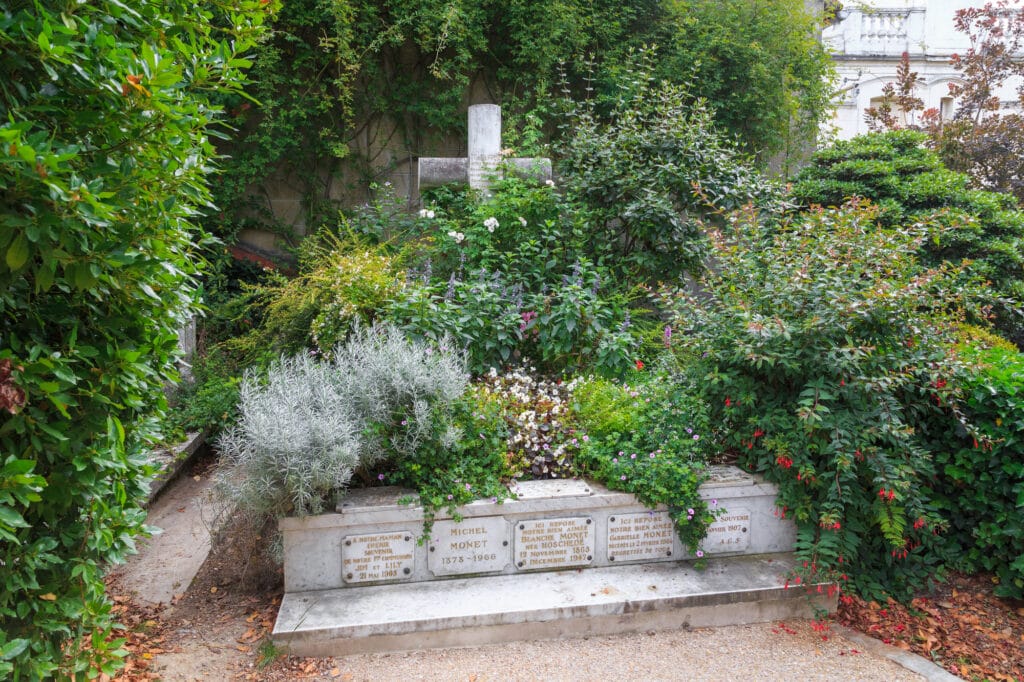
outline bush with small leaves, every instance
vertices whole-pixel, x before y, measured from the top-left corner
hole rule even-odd
[[[1024,429],[1024,355],[1003,343],[984,350],[978,340],[961,348],[961,354],[978,363],[965,383],[965,409],[977,431],[973,434],[961,429],[951,429],[939,421],[928,432],[937,465],[936,477],[928,485],[936,507],[949,521],[949,532],[944,538],[944,550],[950,564],[961,570],[992,572],[997,583],[993,590],[998,596],[1024,600],[1024,531],[1021,524],[1021,510],[1024,505],[1024,461],[1021,457]]]
[[[990,280],[994,286],[989,298],[994,307],[1000,332],[1020,345],[1024,343],[1024,318],[1017,303],[999,300],[1001,296],[1024,301],[1024,215],[1011,195],[972,189],[968,175],[947,169],[936,153],[925,146],[927,136],[920,132],[901,130],[859,136],[851,140],[839,142],[813,155],[810,165],[798,174],[792,187],[792,196],[801,205],[839,206],[853,197],[867,199],[879,205],[879,225],[888,228],[920,221],[942,220],[951,228],[922,243],[922,260],[934,266],[944,261],[959,264],[964,258],[973,260],[972,271]]]
[[[155,438],[155,418],[164,405],[164,385],[175,378],[176,332],[196,307],[202,233],[195,222],[212,204],[207,182],[218,156],[213,146],[224,99],[241,95],[247,57],[279,3],[275,0],[124,2],[113,0],[74,2],[0,2],[0,305],[0,365],[9,368],[0,386],[0,478],[0,679],[81,679],[113,676],[125,652],[114,635],[111,605],[104,595],[104,570],[134,550],[134,538],[144,531],[148,449]]]
[[[715,234],[716,269],[706,277],[707,296],[682,304],[674,329],[692,334],[702,353],[697,366],[720,444],[738,456],[740,464],[779,485],[779,510],[798,524],[797,555],[803,562],[802,578],[838,580],[864,594],[907,596],[935,574],[938,563],[936,536],[947,524],[927,495],[925,484],[935,473],[934,456],[919,430],[927,418],[942,418],[950,429],[964,423],[960,382],[966,367],[951,349],[970,292],[964,291],[959,269],[948,265],[926,270],[915,256],[934,226],[916,224],[901,230],[878,230],[876,209],[857,204],[835,209],[811,211],[772,231],[761,228],[752,214],[739,215],[727,233]]]

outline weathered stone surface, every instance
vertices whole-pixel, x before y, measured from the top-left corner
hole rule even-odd
[[[471,189],[487,192],[492,179],[501,169],[502,163],[513,175],[538,182],[551,180],[551,161],[545,158],[503,158],[501,146],[501,107],[494,104],[477,104],[468,107],[468,149],[466,158],[447,158],[424,157],[419,160],[417,175],[420,190],[448,184],[468,184]]]
[[[709,554],[744,552],[748,549],[751,543],[751,513],[748,509],[730,507],[709,526],[707,536],[701,544],[702,551]]]
[[[575,479],[551,479],[547,480],[518,481],[510,488],[519,501],[552,498],[593,496],[593,489],[587,481]]]
[[[421,190],[428,188],[442,186],[448,184],[469,184],[469,161],[465,158],[444,158],[428,157],[419,159],[418,170],[418,185]]]
[[[509,524],[502,516],[467,519],[460,522],[450,521],[439,521],[434,524],[428,547],[427,560],[430,573],[435,576],[448,576],[500,572],[511,562],[511,548],[509,540]]]
[[[495,642],[583,636],[652,630],[706,627],[812,617],[815,606],[834,611],[836,598],[783,588],[784,574],[794,566],[791,555],[769,555],[756,557],[712,558],[701,572],[684,562],[639,564],[579,570],[519,574],[285,594],[272,636],[276,645],[291,654],[306,656],[340,656],[358,653],[488,644]]]
[[[342,541],[341,556],[342,579],[349,584],[376,582],[391,580],[406,580],[411,578],[415,560],[415,535],[410,531],[397,531],[345,536]]]
[[[340,562],[342,539],[351,535],[410,531],[417,541],[423,530],[423,509],[413,504],[401,504],[416,497],[412,491],[391,487],[352,491],[338,506],[339,513],[281,520],[280,527],[284,536],[285,589],[289,592],[340,588],[346,586]],[[615,536],[610,519],[632,514],[664,513],[664,509],[650,510],[629,494],[610,490],[598,484],[584,481],[545,480],[519,484],[521,498],[503,501],[479,500],[456,509],[464,525],[487,519],[501,519],[487,523],[506,523],[510,529],[521,522],[548,519],[581,518],[592,519],[593,537],[588,568],[634,560],[618,556],[608,541]],[[775,515],[775,488],[755,477],[737,470],[723,473],[718,482],[701,487],[701,495],[712,509],[725,510],[724,531],[713,531],[702,549],[706,554],[756,554],[791,551],[795,540],[795,526]],[[465,574],[455,571],[448,573],[429,556],[434,539],[415,546],[410,575],[385,578],[381,582],[432,581]],[[512,559],[497,569],[500,557],[480,561],[478,572],[510,574],[529,569],[516,567],[518,549],[512,547]],[[653,544],[645,561],[673,561],[692,557],[673,534],[671,555],[657,556]],[[458,526],[443,509],[438,511],[435,528],[446,529],[445,521]],[[743,511],[748,521],[731,530],[738,520],[725,520]],[[514,530],[509,530],[509,543],[515,544]],[[463,555],[462,564],[478,562]]]

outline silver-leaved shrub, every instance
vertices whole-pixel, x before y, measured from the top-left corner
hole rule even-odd
[[[221,462],[218,474],[218,490],[232,508],[257,519],[321,512],[357,472],[367,478],[372,467],[413,455],[420,444],[439,432],[453,442],[458,437],[446,416],[448,406],[462,395],[468,385],[464,357],[442,345],[438,348],[408,341],[399,330],[388,325],[355,330],[346,343],[337,347],[330,362],[310,355],[287,356],[272,364],[264,377],[248,372],[241,386],[238,422],[220,437]]]

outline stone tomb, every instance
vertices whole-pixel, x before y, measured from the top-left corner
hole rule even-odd
[[[283,520],[285,592],[300,592],[379,584],[429,581],[461,577],[600,567],[636,563],[668,562],[695,558],[682,547],[667,511],[647,509],[631,495],[579,480],[522,481],[513,489],[518,498],[498,503],[483,499],[460,508],[461,522],[439,515],[426,542],[419,541],[423,533],[423,516],[421,508],[399,503],[411,492],[396,488],[378,488],[352,491],[337,508],[339,513]],[[715,468],[709,481],[701,488],[701,495],[722,512],[712,525],[700,549],[708,556],[750,555],[792,551],[795,535],[794,525],[775,516],[775,488],[733,467]]]
[[[517,499],[498,504],[484,499],[459,508],[461,522],[444,516],[435,520],[428,541],[418,542],[423,530],[422,510],[398,503],[408,492],[386,487],[352,492],[334,514],[283,520],[286,589],[272,636],[282,651],[301,656],[341,656],[358,653],[475,645],[498,642],[727,625],[811,617],[816,609],[835,610],[836,597],[784,588],[784,576],[795,564],[792,553],[796,529],[774,515],[775,488],[732,467],[716,468],[700,494],[722,512],[710,528],[702,547],[707,566],[697,571],[680,544],[666,510],[645,508],[632,496],[583,481],[541,481],[520,483],[514,490]]]

